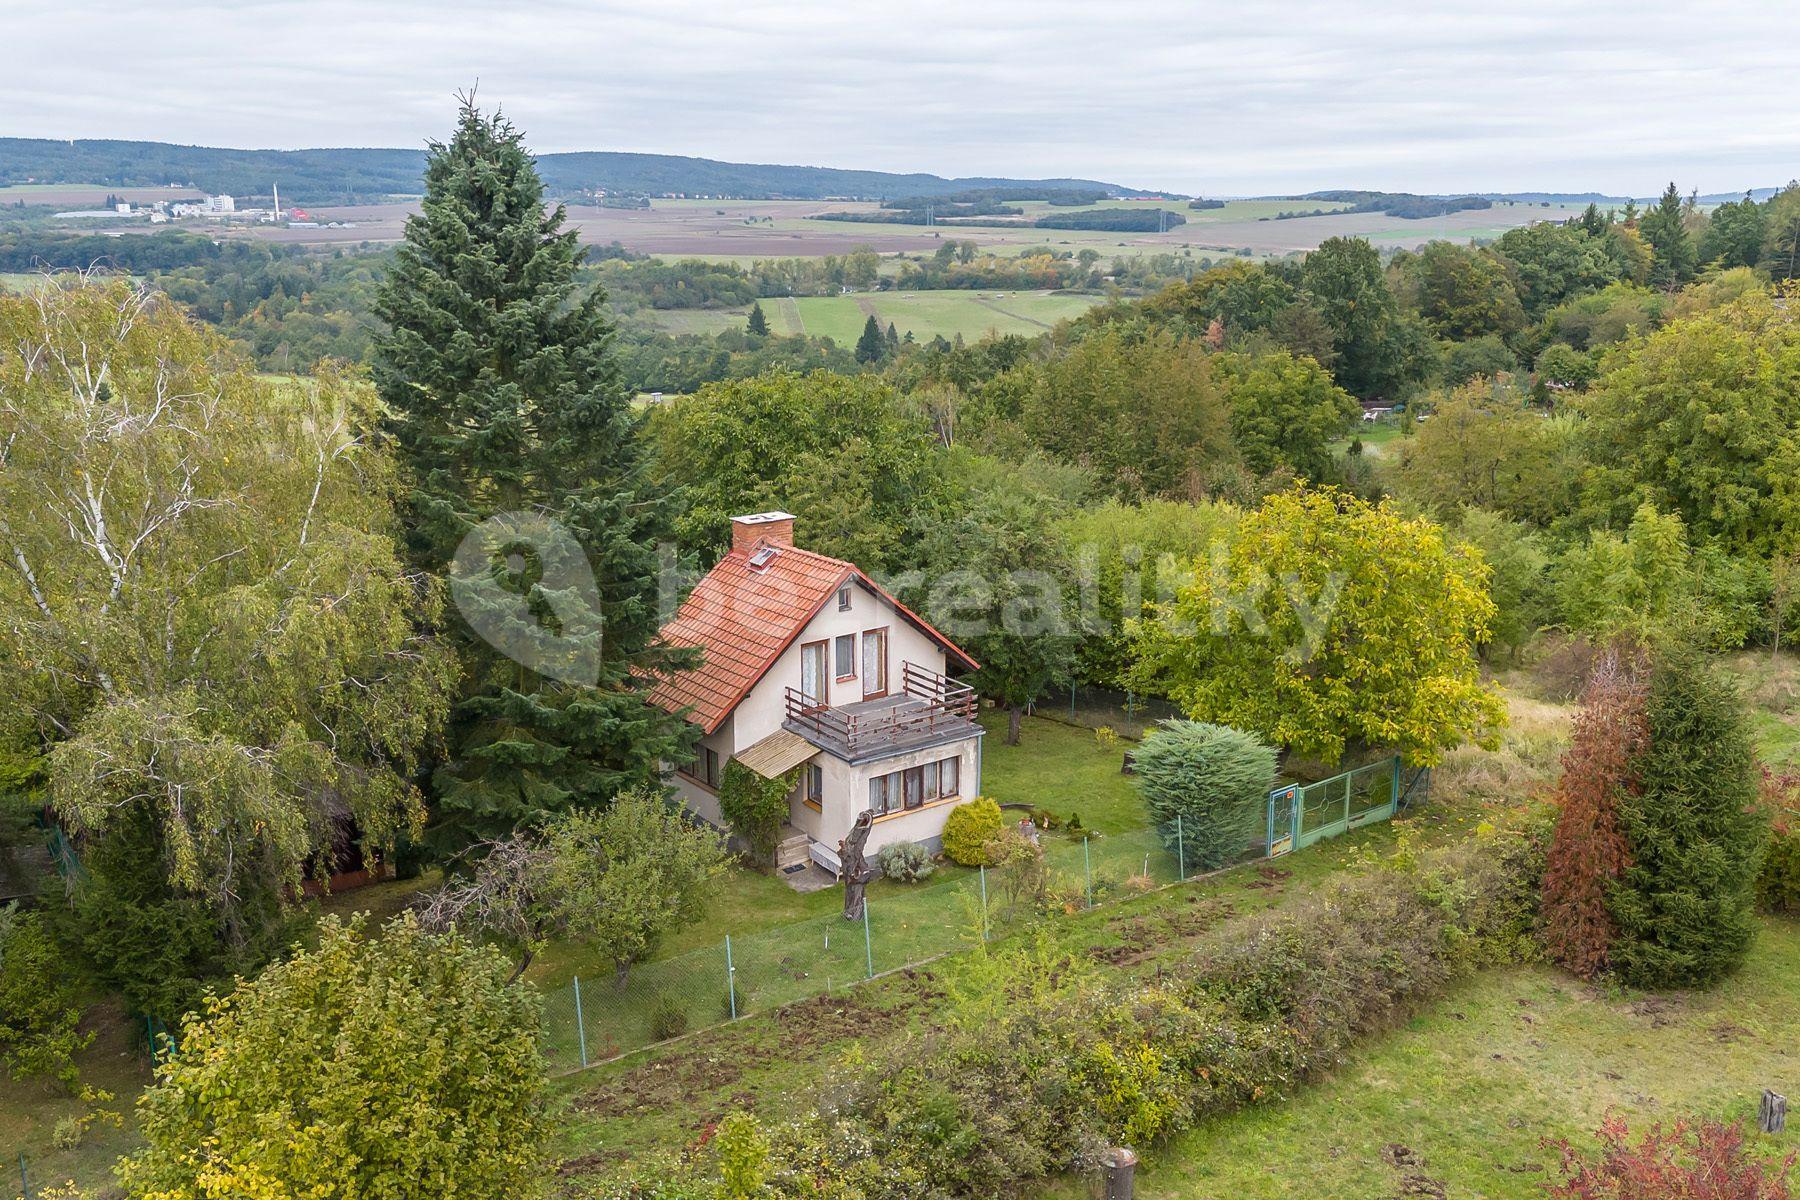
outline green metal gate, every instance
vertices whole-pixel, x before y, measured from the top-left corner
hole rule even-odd
[[[1273,856],[1306,847],[1321,839],[1337,836],[1366,825],[1392,818],[1400,804],[1404,771],[1399,755],[1366,765],[1316,783],[1285,785],[1270,791],[1267,823],[1269,855]]]

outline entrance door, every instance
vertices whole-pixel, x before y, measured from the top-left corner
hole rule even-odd
[[[801,667],[802,671],[801,690],[805,705],[809,708],[824,708],[827,702],[826,665],[827,644],[821,641],[804,644],[801,648]]]
[[[887,629],[866,630],[862,636],[863,661],[862,666],[863,696],[865,700],[886,696],[888,692],[887,651]]]

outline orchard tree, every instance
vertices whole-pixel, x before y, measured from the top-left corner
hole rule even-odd
[[[577,278],[583,254],[560,206],[545,210],[543,185],[519,132],[501,116],[482,113],[465,98],[452,140],[428,148],[422,211],[411,218],[374,307],[384,326],[374,341],[374,373],[408,477],[410,548],[419,567],[452,574],[467,624],[458,624],[466,680],[445,759],[435,772],[436,843],[451,852],[549,813],[600,804],[685,756],[691,736],[684,722],[645,703],[646,680],[689,662],[656,648],[659,541],[668,511],[644,473],[630,400],[611,350],[613,331],[602,293]]]
[[[510,965],[501,953],[453,933],[427,933],[409,916],[397,919],[372,938],[359,917],[347,925],[330,916],[319,925],[316,949],[304,949],[209,1004],[180,1031],[180,1052],[161,1056],[155,1082],[139,1100],[138,1123],[146,1146],[120,1163],[119,1178],[129,1194],[169,1200],[305,1196],[326,1200],[415,1195],[474,1200],[505,1200],[534,1193],[545,1167],[544,1146],[549,1132],[537,993],[510,978]]]
[[[641,789],[624,794],[603,812],[570,812],[553,818],[540,832],[517,834],[488,848],[470,877],[448,883],[426,902],[423,919],[429,929],[482,929],[507,939],[519,952],[516,978],[552,936],[587,944],[614,966],[617,982],[623,987],[631,965],[647,957],[667,933],[698,916],[729,860],[721,839],[714,831],[694,823],[657,791]]]
[[[247,896],[287,892],[350,817],[373,849],[417,829],[422,806],[408,778],[442,727],[455,667],[441,643],[424,633],[441,614],[442,589],[396,556],[393,465],[370,441],[376,406],[366,390],[332,373],[277,386],[262,382],[214,335],[201,331],[171,304],[128,284],[61,279],[0,304],[0,648],[13,680],[0,706],[1,742],[48,747],[48,800],[78,839],[104,839],[125,824],[146,827],[160,872],[176,892],[209,901],[234,938],[245,939]]]
[[[1501,700],[1480,678],[1475,648],[1488,639],[1495,608],[1487,590],[1488,572],[1479,555],[1452,541],[1436,524],[1329,489],[1300,490],[1273,496],[1239,523],[1234,533],[1155,616],[1138,623],[1133,678],[1139,690],[1171,698],[1192,718],[1253,731],[1276,744],[1332,763],[1352,745],[1389,748],[1420,764],[1436,763],[1443,750],[1471,739],[1489,745],[1505,714]]]

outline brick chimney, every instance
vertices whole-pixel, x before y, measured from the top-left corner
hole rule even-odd
[[[781,510],[732,517],[732,551],[749,550],[760,542],[772,545],[792,547],[795,516]]]

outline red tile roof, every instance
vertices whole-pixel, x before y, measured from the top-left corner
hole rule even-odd
[[[658,682],[650,696],[651,702],[670,711],[689,710],[688,718],[710,734],[723,722],[838,589],[850,579],[857,579],[972,670],[977,666],[974,660],[877,585],[853,564],[784,544],[763,570],[750,568],[750,560],[765,542],[731,551],[701,579],[659,636],[668,645],[700,648],[703,660],[696,669],[676,673]]]

